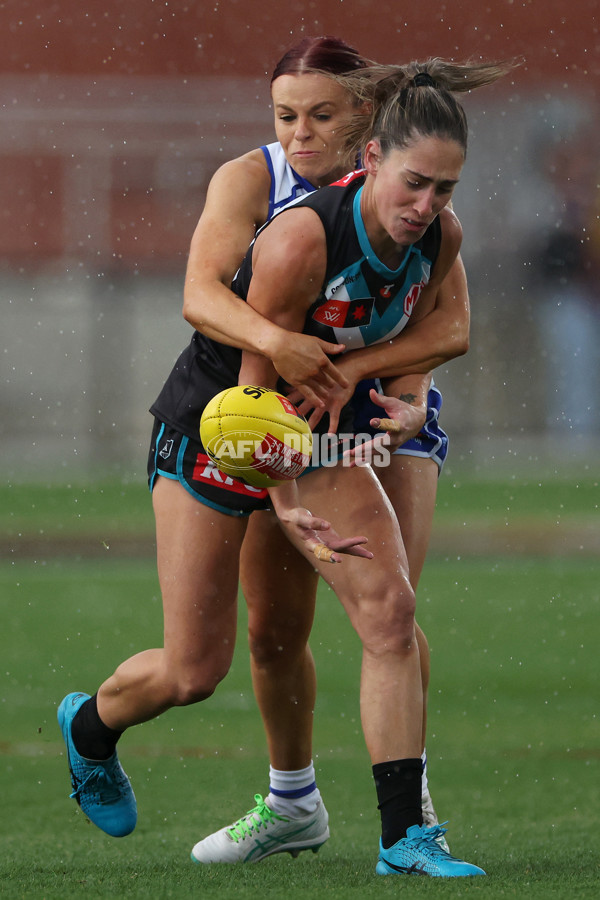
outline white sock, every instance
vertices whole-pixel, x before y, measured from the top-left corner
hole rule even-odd
[[[270,791],[266,799],[267,805],[277,813],[283,815],[294,815],[311,813],[316,810],[321,795],[316,785],[316,777],[313,762],[304,769],[289,771],[276,770],[271,766],[269,771]]]
[[[421,756],[422,764],[423,768],[422,769],[422,797],[426,797],[429,793],[428,785],[427,766],[427,759],[426,750],[424,750]]]

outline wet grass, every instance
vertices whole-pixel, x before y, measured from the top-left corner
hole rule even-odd
[[[212,699],[197,707],[172,711],[124,736],[120,753],[134,784],[140,809],[139,827],[128,839],[111,840],[89,824],[69,796],[68,776],[55,715],[58,702],[71,689],[93,690],[123,657],[161,640],[160,604],[153,561],[114,559],[109,551],[100,561],[43,555],[0,564],[3,622],[0,643],[3,666],[0,780],[2,787],[0,894],[11,898],[128,897],[289,897],[305,898],[388,897],[409,889],[415,897],[597,897],[600,880],[600,851],[593,836],[600,806],[600,742],[597,709],[600,563],[589,559],[495,556],[432,559],[425,569],[419,599],[419,619],[429,637],[433,659],[428,750],[432,791],[440,817],[449,819],[452,850],[487,869],[488,878],[465,881],[382,879],[374,876],[378,821],[369,763],[362,739],[358,713],[359,645],[335,597],[323,588],[312,642],[319,674],[319,696],[315,719],[315,758],[319,784],[331,816],[332,837],[319,854],[275,858],[257,866],[200,868],[189,863],[189,851],[195,840],[250,808],[254,792],[267,792],[267,768],[262,731],[249,683],[243,607],[233,670]],[[108,522],[115,514],[108,503],[102,514]],[[127,515],[138,516],[131,503]]]

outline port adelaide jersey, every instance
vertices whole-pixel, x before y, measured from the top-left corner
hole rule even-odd
[[[427,284],[441,245],[441,226],[437,218],[417,243],[408,246],[402,264],[392,271],[378,259],[370,245],[361,216],[360,201],[365,177],[363,172],[351,173],[340,181],[300,199],[279,213],[284,216],[287,210],[307,206],[316,211],[323,224],[327,238],[328,260],[326,276],[319,295],[307,313],[303,331],[335,343],[343,343],[350,350],[389,340],[402,331],[408,322],[423,288]],[[246,296],[251,275],[251,254],[248,253],[234,283],[234,290],[242,296]]]
[[[401,331],[406,325],[438,255],[441,239],[441,228],[437,218],[420,241],[408,247],[401,265],[395,270],[390,270],[377,259],[369,243],[360,212],[360,199],[364,178],[364,173],[353,173],[341,181],[301,198],[277,215],[285,215],[288,208],[308,205],[317,212],[325,228],[328,250],[327,272],[319,296],[308,311],[303,330],[329,341],[344,343],[349,350],[388,340]],[[151,410],[156,417],[188,436],[197,438],[199,418],[206,403],[219,391],[237,383],[242,351],[219,343],[195,331],[188,346],[181,354]],[[242,298],[246,298],[252,274],[252,251],[246,255],[231,288]]]

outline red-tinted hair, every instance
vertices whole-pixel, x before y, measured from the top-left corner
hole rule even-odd
[[[331,36],[306,37],[287,51],[277,64],[272,74],[271,83],[280,76],[288,74],[295,75],[300,74],[306,71],[322,72],[335,75],[340,75],[366,67],[369,63],[355,49],[342,40]]]

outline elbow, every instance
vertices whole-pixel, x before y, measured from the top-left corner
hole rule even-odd
[[[450,338],[445,345],[448,360],[454,359],[464,355],[468,352],[470,344],[469,328],[461,326],[463,324],[456,323],[454,328],[449,331]]]
[[[453,359],[464,355],[468,352],[470,345],[470,337],[468,332],[457,334],[454,343],[454,348]]]
[[[202,303],[201,296],[196,285],[194,290],[188,290],[187,284],[185,285],[183,298],[182,313],[183,319],[197,331],[203,332],[207,325],[207,317],[203,310],[204,303]]]
[[[193,316],[192,309],[192,305],[184,295],[182,310],[182,315],[185,321],[192,325],[196,328],[196,324],[197,319]]]
[[[444,340],[440,342],[437,348],[436,359],[437,359],[436,366],[442,365],[467,353],[469,348],[469,337],[468,333],[458,332],[452,332],[446,335]]]

